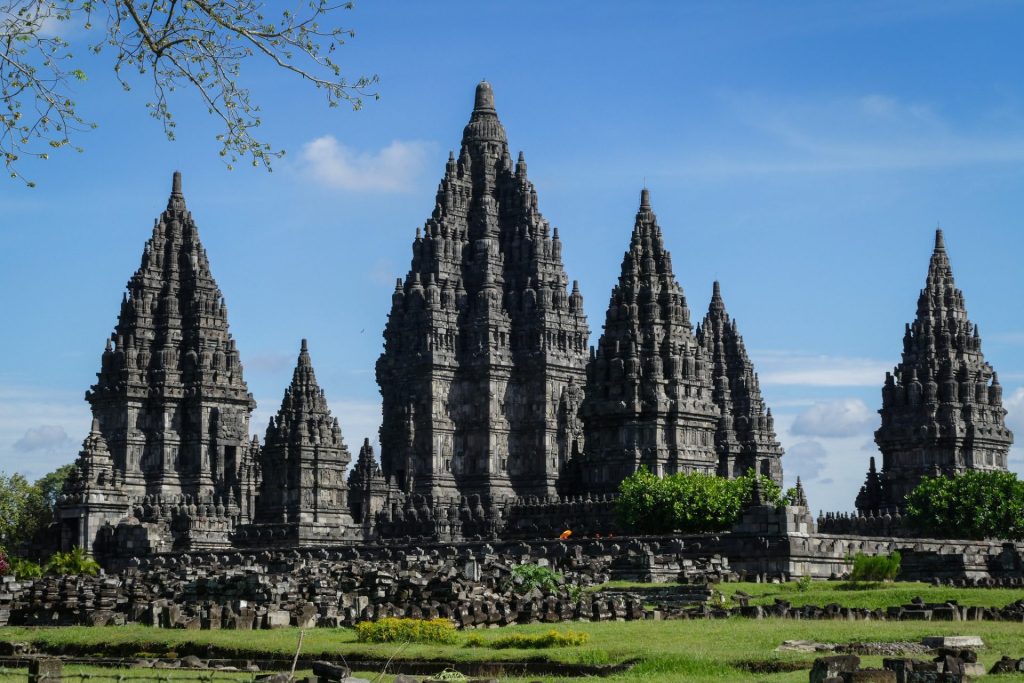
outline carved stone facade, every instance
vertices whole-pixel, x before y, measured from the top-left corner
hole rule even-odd
[[[244,381],[241,360],[228,328],[226,304],[213,276],[194,221],[186,207],[179,174],[175,172],[167,208],[156,221],[139,268],[128,283],[117,324],[106,346],[96,384],[85,394],[113,465],[107,485],[117,485],[127,498],[182,499],[205,501],[235,510],[237,521],[248,521],[252,517],[253,454],[249,438],[249,416],[255,405]],[[95,520],[87,521],[69,507],[57,511],[63,539],[79,538],[84,525],[93,529]],[[84,455],[77,461],[81,470],[89,468]],[[89,480],[85,485],[89,490],[101,484]]]
[[[481,82],[459,153],[449,158],[432,214],[414,240],[411,269],[396,285],[376,371],[383,400],[380,465],[367,438],[345,482],[351,457],[314,372],[305,339],[280,409],[270,422],[263,445],[248,433],[254,402],[246,387],[238,351],[228,329],[227,311],[175,173],[170,196],[126,293],[89,400],[95,420],[56,508],[61,547],[83,546],[111,556],[248,547],[319,546],[403,539],[446,541],[557,536],[566,531],[615,534],[614,496],[622,479],[644,466],[656,473],[701,472],[730,478],[754,471],[781,483],[783,453],[744,342],[715,282],[708,312],[696,329],[645,188],[599,342],[587,358],[589,331],[579,287],[565,276],[559,234],[542,218],[523,156],[513,163],[489,84]],[[940,231],[914,323],[907,328],[902,363],[886,378],[877,442],[883,454],[881,472],[873,463],[857,504],[870,524],[891,525],[907,491],[927,474],[1005,468],[1012,435],[1005,426],[1000,387],[956,288]]]
[[[712,367],[712,397],[720,412],[715,441],[718,458],[718,475],[731,478],[753,471],[769,477],[779,485],[783,483],[781,459],[783,450],[775,435],[773,418],[762,397],[758,377],[750,360],[735,320],[731,320],[725,309],[718,281],[713,284],[713,292],[709,310],[702,324],[697,327],[696,337]]]
[[[1008,453],[1014,437],[1006,425],[1001,390],[995,371],[984,359],[978,327],[968,319],[962,292],[956,286],[941,230],[937,231],[925,285],[919,295],[916,320],[905,328],[901,363],[886,378],[882,392],[881,425],[874,438],[882,454],[882,471],[877,472],[873,457],[868,476],[855,504],[861,512],[892,510],[902,507],[905,496],[926,476],[950,476],[972,470],[1006,470]]]
[[[258,525],[279,526],[287,530],[288,539],[306,544],[341,540],[352,530],[353,522],[349,511],[348,490],[345,478],[351,455],[343,440],[338,420],[332,416],[323,391],[318,385],[308,350],[307,340],[303,339],[292,381],[285,392],[281,407],[276,416],[270,419],[260,457],[262,478],[255,520]]]
[[[380,437],[383,472],[403,491],[451,501],[472,494],[494,499],[555,493],[559,473],[572,452],[581,448],[581,432],[572,412],[584,380],[589,331],[578,286],[568,287],[558,234],[539,213],[537,196],[522,153],[514,164],[489,83],[477,86],[474,110],[464,131],[459,156],[450,155],[437,195],[434,211],[414,240],[411,269],[397,284],[385,332],[384,351],[376,365],[383,403]]]
[[[619,280],[613,289],[602,335],[588,367],[588,378],[581,413],[585,426],[586,448],[578,465],[574,468],[581,490],[606,494],[617,490],[621,480],[642,466],[659,475],[681,472],[716,473],[718,466],[715,438],[721,412],[712,397],[712,366],[703,346],[695,338],[684,293],[673,272],[670,253],[664,247],[661,230],[650,204],[649,192],[643,189],[630,244],[623,258]]]

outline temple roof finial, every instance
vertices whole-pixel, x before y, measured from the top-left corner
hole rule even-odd
[[[644,187],[641,191],[641,202],[640,206],[641,210],[651,210],[650,199],[650,194],[648,188]]]
[[[944,238],[942,229],[937,227],[935,237],[935,250],[945,250]]]
[[[482,80],[476,87],[474,111],[485,110],[494,111],[495,107],[493,91],[490,84],[486,80]]]
[[[172,183],[172,195],[182,196],[182,189],[181,172],[177,170],[173,172]]]

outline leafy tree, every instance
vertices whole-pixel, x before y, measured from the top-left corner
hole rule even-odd
[[[1018,480],[1015,473],[971,471],[951,477],[940,476],[924,478],[906,497],[907,512],[910,522],[921,531],[942,537],[970,538],[974,539],[997,538],[1016,540],[1024,539],[1024,482]]]
[[[53,522],[53,509],[60,491],[71,469],[72,465],[65,465],[39,479],[33,485],[21,474],[6,475],[0,472],[0,546],[14,550],[20,545],[31,541]]]
[[[326,0],[298,0],[269,4],[276,16],[270,18],[267,3],[257,0],[10,0],[0,5],[0,153],[11,177],[24,179],[19,169],[22,157],[46,159],[51,151],[72,147],[72,136],[96,126],[84,119],[73,98],[73,89],[88,80],[80,59],[76,60],[71,43],[62,36],[69,28],[83,31],[90,53],[107,55],[119,83],[127,90],[142,82],[152,89],[148,112],[161,123],[168,138],[173,140],[176,123],[170,108],[170,94],[185,89],[198,95],[209,113],[223,123],[220,154],[230,166],[241,157],[266,166],[284,153],[255,136],[261,123],[260,110],[247,89],[239,84],[243,66],[258,58],[325,93],[329,107],[345,102],[357,110],[378,78],[361,76],[349,82],[332,56],[355,32],[337,25],[340,10],[352,8],[352,2],[336,3]]]
[[[33,505],[33,498],[37,493],[31,483],[22,475],[16,473],[10,476],[0,473],[0,546],[12,549],[29,538],[34,528],[29,517],[28,511]]]
[[[733,479],[698,473],[679,473],[659,478],[644,467],[626,479],[620,485],[617,511],[622,522],[627,526],[641,533],[699,533],[726,530],[735,524],[753,495],[755,475],[746,475]],[[774,506],[784,504],[780,487],[767,477],[760,475],[763,499]]]

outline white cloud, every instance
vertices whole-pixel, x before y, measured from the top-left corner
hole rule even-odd
[[[719,147],[677,165],[675,169],[686,175],[695,173],[725,175],[838,172],[895,169],[941,168],[989,164],[1024,162],[1024,130],[1004,123],[994,127],[986,118],[975,122],[950,121],[928,103],[907,101],[882,93],[869,93],[838,97],[781,98],[748,92],[726,92],[721,95],[729,113],[736,117],[735,126],[745,126],[759,136],[759,144],[724,151]]]
[[[40,425],[39,427],[29,428],[22,437],[11,445],[14,450],[23,453],[29,453],[38,451],[51,452],[69,444],[71,440],[63,427],[59,425]]]
[[[358,152],[341,143],[333,135],[325,135],[306,143],[301,151],[301,159],[305,172],[320,184],[337,189],[356,191],[401,192],[411,191],[423,170],[432,144],[424,142],[396,140],[377,152]]]
[[[80,392],[47,390],[31,387],[6,385],[0,387],[0,470],[8,473],[19,472],[31,479],[36,479],[64,464],[74,461],[79,445],[89,430],[90,411]]]
[[[876,417],[867,405],[859,398],[846,398],[819,402],[797,415],[791,427],[791,433],[795,435],[827,437],[846,437],[863,433],[874,425]]]
[[[881,386],[884,381],[885,372],[892,367],[886,362],[873,359],[804,354],[790,352],[768,351],[751,353],[757,360],[760,371],[759,376],[762,384],[770,385],[835,386]]]
[[[787,481],[795,481],[795,477],[799,476],[803,482],[814,481],[823,473],[826,467],[828,455],[824,445],[814,439],[795,443],[787,449],[783,459],[783,466],[787,475]]]
[[[1019,441],[1024,440],[1024,386],[1015,390],[1009,398],[1004,398],[1004,407],[1008,412],[1006,418],[1006,422],[1010,429],[1015,432],[1015,438]]]

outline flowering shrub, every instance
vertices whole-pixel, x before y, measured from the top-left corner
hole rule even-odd
[[[0,548],[0,576],[10,573],[10,563],[8,558],[4,550]]]
[[[371,621],[360,622],[356,625],[357,637],[360,642],[384,643],[389,642],[413,642],[451,644],[457,639],[456,627],[450,620],[441,618],[428,620],[406,618],[386,617],[375,622]]]

